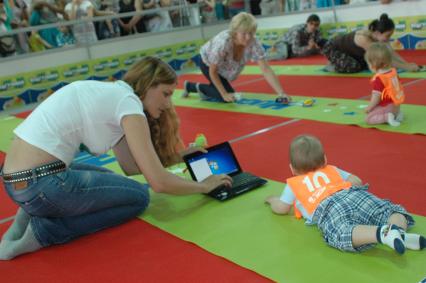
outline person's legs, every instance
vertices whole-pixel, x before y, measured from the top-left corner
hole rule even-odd
[[[224,10],[224,5],[221,3],[216,3],[215,6],[215,11],[217,19],[220,21],[225,19]]]
[[[267,1],[261,1],[260,3],[260,7],[261,15],[263,16],[267,15],[271,15],[278,12],[278,10],[274,10],[275,6],[275,2]]]
[[[331,246],[346,251],[362,251],[372,247],[377,243],[382,243],[387,245],[401,254],[404,253],[405,249],[403,238],[399,229],[396,225],[390,225],[403,221],[397,216],[393,216],[391,223],[386,223],[393,211],[404,213],[404,209],[387,201],[382,200],[367,192],[365,188],[361,189],[356,189],[352,188],[337,193],[319,205],[314,215],[314,219],[322,233],[325,241]],[[406,222],[410,227],[414,223],[411,217],[408,214]]]
[[[343,251],[349,251],[353,252],[362,250],[353,246],[352,239],[352,232],[356,224],[352,216],[353,216],[355,212],[352,206],[345,202],[346,192],[344,191],[335,194],[319,204],[315,212],[313,218],[322,234],[323,238],[328,245]]]
[[[420,235],[412,233],[407,233],[404,231],[415,224],[413,219],[401,205],[394,204],[387,200],[378,198],[364,190],[357,190],[352,193],[353,204],[358,208],[356,216],[358,223],[362,225],[371,225],[375,227],[379,227],[382,231],[376,230],[376,237],[379,242],[381,240],[378,235],[382,236],[386,234],[385,231],[398,229],[402,239],[406,248],[416,250],[422,250],[426,245],[426,241],[424,237]],[[372,233],[368,233],[362,229],[360,231],[365,233],[360,233],[355,236],[357,241],[363,239],[358,237],[373,237]],[[395,232],[390,231],[390,236],[383,240],[386,244],[390,245],[394,244],[389,240],[394,236],[398,237]]]
[[[367,114],[366,119],[366,123],[372,125],[388,123],[392,126],[398,126],[399,124],[400,123],[395,120],[395,116],[393,116],[393,107],[394,108],[393,104],[390,104],[384,107],[380,106],[376,106],[372,111]]]
[[[401,234],[397,226],[393,225],[374,226],[370,225],[358,225],[353,228],[352,235],[352,243],[355,248],[361,247],[365,245],[380,243],[384,244],[394,249],[397,253],[402,254],[405,252],[405,247],[403,239]]]
[[[19,207],[12,224],[8,229],[4,235],[2,236],[2,240],[16,240],[22,237],[28,224],[30,220],[30,215],[25,212],[21,207]]]
[[[418,234],[412,233],[407,233],[406,230],[408,229],[407,224],[408,226],[406,215],[404,215],[400,213],[394,213],[389,217],[388,221],[389,225],[394,225],[398,226],[400,232],[406,248],[414,250],[421,250],[425,248],[426,246],[426,238],[423,236]]]
[[[42,246],[38,240],[37,240],[35,235],[30,224],[27,224],[20,238],[12,240],[7,239],[3,238],[0,243],[0,260],[9,260],[19,255],[31,252],[33,252],[42,248]]]
[[[9,194],[30,216],[29,225],[20,227],[26,230],[21,242],[12,243],[2,242],[3,249],[13,250],[17,253],[8,253],[8,258],[12,258],[25,252],[55,244],[64,243],[77,237],[95,232],[99,230],[117,225],[137,216],[147,207],[149,200],[148,186],[117,174],[95,170],[81,170],[82,164],[72,167],[61,173],[41,178],[31,184],[26,190],[14,191],[12,186],[5,184]],[[36,242],[39,245],[34,245],[34,238]],[[72,169],[78,167],[80,170]]]
[[[214,85],[210,77],[209,72],[209,67],[201,60],[200,68],[204,76],[209,80],[210,84],[205,84],[190,82],[184,82],[185,88],[186,93],[194,92],[199,92],[201,99],[208,100],[224,102],[222,97],[217,89]],[[219,75],[219,77],[225,89],[229,93],[234,93],[235,91],[231,85],[228,80]],[[183,96],[185,96],[185,92],[184,94]]]
[[[330,63],[334,67],[334,71],[340,73],[354,73],[359,72],[367,68],[366,66],[354,58],[347,54],[339,50],[334,47],[332,41],[328,41],[324,46],[322,53],[326,56]]]

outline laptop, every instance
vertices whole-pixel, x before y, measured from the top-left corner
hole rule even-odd
[[[195,152],[185,156],[183,158],[190,174],[193,180],[200,182],[212,174],[226,174],[232,177],[233,181],[233,187],[221,186],[208,193],[208,195],[218,200],[223,201],[234,197],[261,186],[268,182],[266,180],[246,172],[243,172],[239,163],[228,141],[214,146],[207,148],[206,147],[207,153],[199,152]]]

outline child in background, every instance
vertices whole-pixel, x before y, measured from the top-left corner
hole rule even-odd
[[[75,39],[71,30],[69,26],[60,26],[59,28],[61,32],[57,35],[56,40],[57,40],[57,44],[59,47],[69,45],[74,45],[75,43]]]
[[[53,46],[43,39],[38,32],[39,31],[31,31],[31,34],[28,40],[28,43],[32,52],[35,52],[44,51],[44,50],[53,48]]]
[[[376,43],[372,43],[366,52],[365,59],[368,64],[371,71],[376,73],[372,80],[373,89],[370,102],[365,111],[367,114],[366,120],[367,124],[380,124],[387,123],[392,126],[399,126],[401,121],[403,120],[403,114],[400,109],[400,105],[404,100],[404,93],[398,77],[396,69],[391,67],[392,61],[392,55],[387,44],[378,42]]]
[[[406,229],[414,225],[414,220],[402,206],[393,204],[387,200],[380,199],[367,191],[367,186],[362,186],[362,181],[356,176],[328,164],[321,142],[315,137],[307,135],[302,135],[294,138],[290,146],[290,168],[294,176],[286,180],[287,184],[281,196],[271,196],[266,199],[266,203],[270,204],[273,212],[279,214],[288,214],[293,205],[296,217],[303,217],[307,220],[307,224],[316,224],[321,231],[324,239],[329,245],[343,251],[362,251],[372,247],[376,243],[386,244],[400,254],[404,253],[406,249],[422,250],[426,245],[426,239],[418,234],[406,233]]]

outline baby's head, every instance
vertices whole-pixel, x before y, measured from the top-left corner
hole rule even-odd
[[[289,152],[290,160],[290,167],[294,175],[298,175],[305,174],[309,172],[314,171],[323,167],[326,165],[326,159],[322,145],[318,138],[310,135],[300,135],[293,139],[291,143]]]
[[[383,69],[387,69],[391,68],[392,64],[392,55],[387,44],[379,42],[375,42],[370,45],[365,54],[365,59],[371,71],[376,72],[379,70]]]

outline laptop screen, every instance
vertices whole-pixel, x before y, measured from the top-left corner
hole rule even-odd
[[[201,181],[213,174],[225,174],[232,175],[233,173],[237,173],[242,171],[228,142],[224,142],[226,143],[219,144],[209,148],[207,148],[208,152],[204,153],[198,152],[184,157],[186,163],[193,179],[197,181]]]

